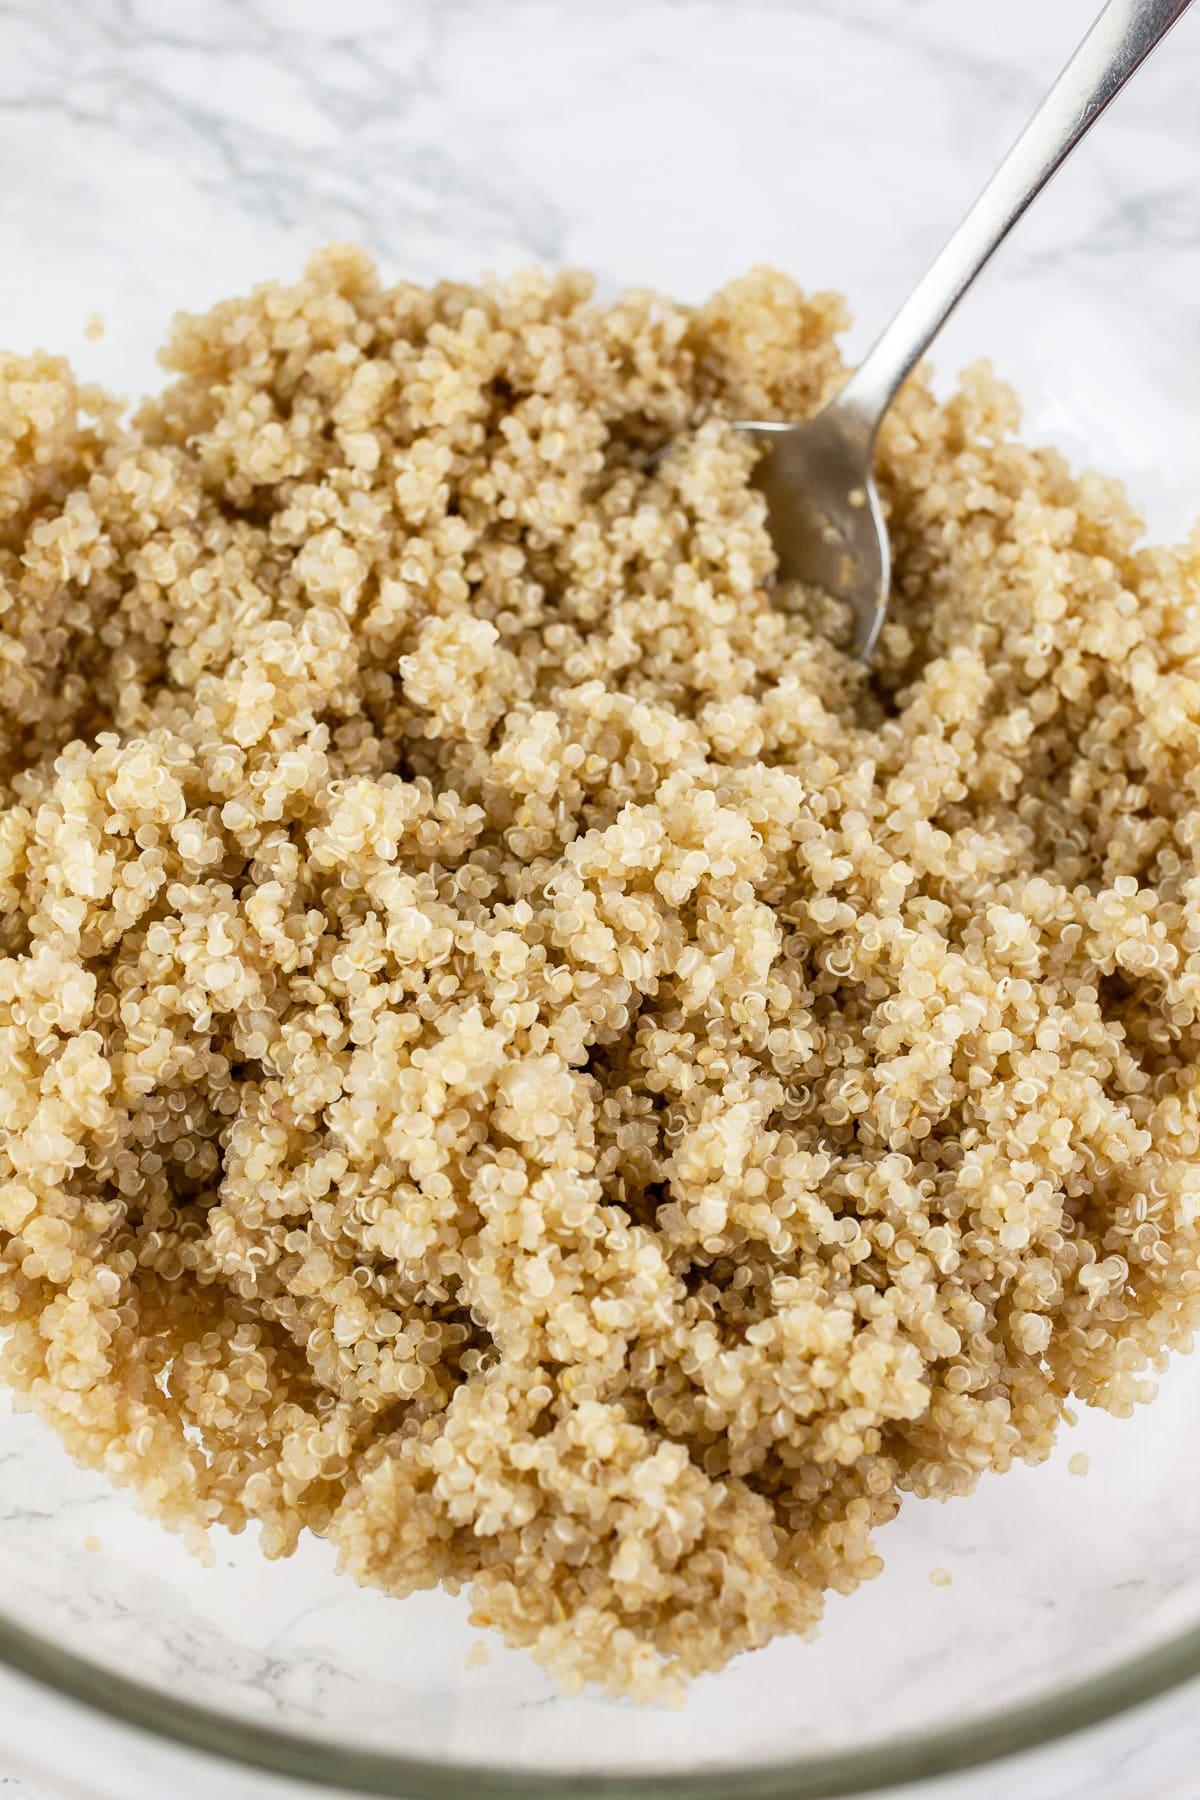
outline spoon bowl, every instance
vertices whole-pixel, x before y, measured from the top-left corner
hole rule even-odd
[[[793,425],[757,421],[737,423],[736,428],[751,434],[761,450],[754,477],[767,502],[768,527],[778,560],[778,577],[801,581],[847,602],[853,620],[853,649],[862,659],[871,655],[884,620],[890,585],[890,549],[886,522],[871,470],[871,441],[835,403],[808,421]]]

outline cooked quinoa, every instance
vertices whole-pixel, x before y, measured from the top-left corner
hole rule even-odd
[[[848,1591],[881,1568],[872,1535],[905,1495],[963,1495],[984,1471],[1047,1456],[1069,1396],[1126,1414],[1200,1317],[1200,537],[1182,552],[1135,547],[1139,526],[1118,485],[1015,440],[1016,402],[981,366],[944,405],[917,379],[884,424],[879,465],[897,553],[895,616],[869,674],[836,644],[827,606],[778,591],[748,444],[723,419],[808,414],[839,384],[842,302],[759,271],[694,311],[640,291],[600,306],[583,275],[384,289],[363,254],[335,248],[293,286],[270,285],[176,325],[164,357],[175,378],[131,420],[54,356],[0,359],[0,1314],[4,1379],[67,1445],[199,1547],[209,1527],[256,1528],[271,1558],[320,1533],[353,1576],[396,1595],[442,1583],[563,1681],[646,1698],[819,1618],[824,1590]]]

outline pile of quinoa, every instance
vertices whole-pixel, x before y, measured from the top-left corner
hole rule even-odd
[[[174,379],[130,420],[54,356],[0,358],[0,1370],[72,1452],[197,1546],[211,1527],[256,1528],[271,1558],[320,1533],[352,1576],[397,1595],[442,1583],[563,1681],[647,1698],[820,1617],[823,1598],[879,1571],[872,1533],[905,1495],[962,1495],[987,1471],[1046,1457],[1070,1398],[1126,1414],[1200,1318],[1200,549],[1137,548],[1139,525],[1117,484],[1017,442],[1014,398],[981,366],[944,405],[914,380],[884,424],[879,469],[897,556],[895,620],[869,673],[844,651],[816,598],[776,588],[751,448],[723,419],[808,415],[841,380],[842,302],[759,271],[694,311],[640,291],[600,306],[583,275],[386,289],[363,254],[335,247],[292,286],[270,285],[176,325],[163,357]]]

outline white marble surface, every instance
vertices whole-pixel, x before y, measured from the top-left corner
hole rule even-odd
[[[52,347],[127,394],[155,380],[154,347],[176,307],[197,308],[260,277],[297,271],[309,249],[335,236],[368,242],[389,272],[427,278],[537,261],[591,265],[607,286],[653,283],[693,299],[756,261],[774,261],[810,284],[843,288],[861,316],[854,343],[897,302],[1024,118],[1096,6],[1086,0],[621,0],[0,0],[0,347]],[[1196,8],[1023,226],[939,345],[938,362],[951,371],[986,349],[1029,396],[1033,429],[1127,476],[1157,527],[1183,526],[1200,504],[1200,7]],[[924,1800],[1198,1800],[1198,1699],[1194,1690],[1018,1763],[906,1792]],[[65,1800],[83,1790],[146,1791],[148,1753],[91,1721],[0,1680],[0,1800]],[[1132,1529],[1131,1567],[1149,1558],[1166,1453],[1159,1433],[1122,1481],[1118,1452],[1079,1532],[1097,1552]],[[970,1671],[974,1635],[996,1626],[1000,1596],[970,1586],[976,1514],[963,1507],[949,1533],[968,1570],[954,1590],[958,1621],[938,1650]],[[1124,1581],[1115,1554],[1095,1610],[1112,1624],[1109,1594],[1123,1593],[1144,1643],[1159,1615],[1176,1626],[1200,1615],[1136,1572]],[[0,1518],[28,1527],[30,1555],[64,1553],[24,1494],[35,1464],[0,1459]],[[53,1741],[54,1780],[25,1774],[35,1718]],[[241,1776],[196,1766],[196,1793],[247,1796]],[[47,1518],[62,1516],[58,1473],[37,1463]],[[947,1561],[923,1544],[919,1527],[896,1560]],[[1147,1543],[1136,1538],[1138,1480],[1149,1494]],[[98,342],[83,335],[94,311],[108,327]],[[864,1620],[896,1590],[860,1603]]]

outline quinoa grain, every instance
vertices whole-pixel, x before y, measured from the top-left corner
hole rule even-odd
[[[806,415],[837,385],[842,304],[760,271],[693,312],[640,292],[600,307],[584,277],[522,275],[501,288],[382,286],[365,256],[333,248],[302,279],[179,321],[164,357],[175,379],[129,423],[55,357],[0,358],[0,1308],[3,1377],[85,1466],[101,1469],[200,1550],[211,1527],[257,1528],[268,1557],[322,1533],[353,1576],[399,1595],[443,1581],[562,1681],[646,1697],[819,1618],[825,1589],[848,1590],[880,1569],[872,1534],[907,1494],[965,1494],[983,1470],[1047,1456],[1068,1397],[1126,1414],[1200,1321],[1200,547],[1145,549],[1120,488],[1017,441],[1014,399],[980,366],[945,405],[914,380],[884,425],[879,458],[896,550],[896,608],[871,677],[832,642],[833,613],[810,595],[768,592],[773,564],[748,450],[722,418]]]

